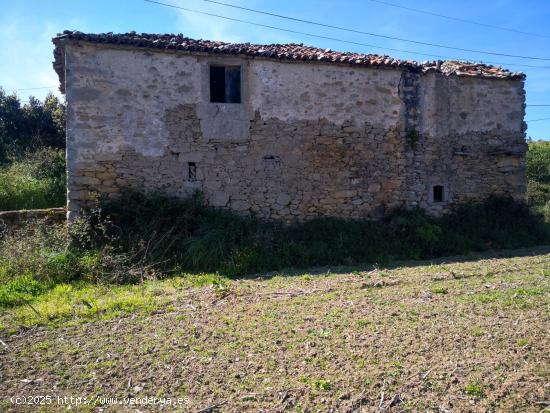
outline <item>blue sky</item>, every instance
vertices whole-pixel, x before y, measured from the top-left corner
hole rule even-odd
[[[287,0],[271,1],[249,0],[220,0],[225,2],[379,34],[459,47],[517,55],[541,57],[549,60],[529,60],[456,51],[351,33],[294,22],[211,4],[201,0],[158,0],[167,3],[284,28],[378,46],[446,56],[452,58],[503,63],[505,67],[527,73],[527,104],[550,104],[550,0],[468,0],[454,1],[432,0],[385,0],[392,3],[456,17],[548,36],[540,37],[482,27],[388,6],[371,0]],[[248,25],[199,15],[138,0],[53,0],[49,1],[11,0],[0,0],[0,85],[9,92],[13,90],[40,87],[57,87],[58,79],[51,66],[53,48],[50,38],[65,29],[74,29],[86,32],[128,32],[182,33],[189,37],[243,42],[266,43],[298,42],[339,50],[388,54],[397,57],[423,61],[431,58],[411,53],[390,52],[381,48],[355,45]],[[529,123],[528,135],[535,139],[550,139],[550,120]],[[550,117],[550,106],[540,107],[527,107],[526,120]],[[31,94],[41,98],[47,93],[46,89],[18,90],[18,94],[25,100]],[[514,64],[528,64],[539,68],[514,66]]]

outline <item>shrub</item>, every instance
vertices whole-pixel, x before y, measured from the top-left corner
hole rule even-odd
[[[526,172],[529,180],[539,182],[539,183],[550,184],[550,142],[548,141],[529,142],[529,149],[526,155]]]
[[[135,265],[165,272],[175,268],[193,271],[220,271],[227,275],[239,275],[265,270],[322,265],[335,265],[385,261],[389,259],[419,259],[493,248],[513,248],[524,247],[548,241],[548,232],[540,217],[532,213],[526,205],[507,198],[491,198],[486,203],[462,206],[440,218],[431,217],[419,209],[396,211],[380,222],[326,218],[288,225],[240,215],[207,207],[199,193],[185,200],[157,193],[150,194],[127,192],[118,199],[99,201],[99,206],[72,228],[73,245],[81,251],[92,249],[112,248],[109,256],[120,254],[128,259],[128,266]]]
[[[532,205],[539,206],[544,205],[548,202],[550,202],[550,184],[536,181],[531,179],[528,184],[528,202]]]
[[[490,249],[519,248],[549,242],[548,228],[543,221],[540,215],[534,213],[525,203],[517,202],[510,198],[491,197],[485,203],[458,206],[453,213],[445,215],[438,220],[441,227],[445,229],[441,237],[439,245],[435,251],[436,255],[460,254],[472,251],[479,251]]]
[[[39,220],[9,233],[0,234],[0,283],[4,292],[12,294],[17,297],[16,293],[27,291],[21,286],[40,285],[39,293],[60,283],[82,280],[96,282],[135,282],[140,280],[140,276],[136,272],[136,265],[131,265],[127,255],[120,253],[115,253],[110,245],[106,245],[100,249],[80,251],[70,247],[69,238],[64,224],[47,225]],[[6,300],[0,299],[5,305]]]
[[[529,149],[526,156],[526,169],[528,181],[528,202],[544,213],[546,221],[550,223],[550,215],[548,211],[550,208],[550,142],[545,141],[529,142]]]
[[[71,277],[67,270],[67,265],[61,265],[61,261],[68,261],[67,239],[64,225],[47,225],[40,221],[36,221],[9,233],[0,234],[0,282],[11,279],[24,274],[30,274],[36,279],[43,281],[54,279],[61,282],[60,278]]]
[[[433,255],[440,243],[440,238],[442,230],[437,221],[430,217],[422,209],[416,208],[409,210],[399,210],[390,215],[386,220],[389,232],[389,236],[393,241],[394,247],[392,248],[398,256],[407,258],[418,259]]]
[[[8,308],[27,303],[37,296],[38,296],[51,288],[51,283],[37,280],[28,274],[18,276],[13,279],[1,284],[0,285],[0,308]]]

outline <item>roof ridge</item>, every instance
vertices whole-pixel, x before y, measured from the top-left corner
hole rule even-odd
[[[420,63],[415,60],[398,59],[385,55],[338,51],[330,49],[296,43],[277,43],[267,44],[239,43],[200,39],[195,39],[179,34],[168,33],[164,34],[138,33],[134,31],[117,34],[112,32],[95,34],[66,30],[52,39],[56,46],[54,67],[62,63],[57,61],[57,56],[64,39],[102,44],[125,45],[146,48],[186,51],[190,53],[206,53],[232,55],[245,55],[251,57],[260,57],[277,60],[311,62],[315,61],[332,64],[345,64],[355,66],[362,66],[396,68],[406,69],[417,72],[428,72],[433,71],[442,73],[448,76],[452,75],[488,78],[524,80],[525,73],[511,71],[502,67],[465,61],[451,60],[433,60]]]

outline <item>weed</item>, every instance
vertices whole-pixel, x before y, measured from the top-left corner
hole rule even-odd
[[[329,380],[324,379],[320,378],[322,379],[318,379],[314,380],[310,383],[313,389],[324,391],[329,391],[332,389],[332,385]]]
[[[420,139],[420,135],[418,131],[414,128],[412,128],[407,130],[406,135],[407,142],[408,144],[413,150],[416,149],[418,143]]]
[[[36,352],[46,350],[51,347],[50,343],[46,341],[41,341],[36,343],[35,343],[30,347],[31,351]]]
[[[471,396],[479,398],[483,398],[485,396],[483,386],[477,382],[471,382],[466,385],[465,390],[466,394],[467,394]]]
[[[6,308],[25,304],[32,300],[33,298],[42,294],[51,287],[51,283],[38,281],[30,275],[27,274],[18,276],[4,284],[0,284],[0,308]]]
[[[223,280],[214,280],[212,284],[210,285],[212,286],[214,290],[216,295],[220,298],[226,297],[230,292],[230,289],[228,284]]]
[[[484,335],[484,330],[480,328],[474,328],[476,329],[472,330],[471,335],[474,337],[480,337]]]
[[[525,338],[524,338],[517,340],[517,346],[520,347],[524,347],[528,345],[529,345],[529,340]]]
[[[383,262],[389,257],[407,259],[453,254],[474,249],[531,245],[548,239],[543,224],[523,206],[509,200],[490,199],[487,203],[461,208],[440,218],[430,217],[420,210],[395,211],[379,223],[365,220],[320,219],[288,225],[260,220],[210,208],[205,205],[199,193],[183,200],[158,193],[149,194],[129,192],[114,200],[98,200],[98,205],[71,226],[69,235],[63,225],[48,226],[39,222],[0,236],[0,308],[23,308],[32,312],[34,308],[45,317],[30,316],[41,323],[68,318],[73,313],[80,317],[102,317],[106,314],[151,310],[151,297],[162,292],[153,293],[154,280],[173,274],[182,274],[163,286],[175,289],[211,286],[218,297],[225,297],[230,291],[229,277],[260,271],[319,265],[333,266],[351,262]],[[94,301],[93,297],[76,297],[70,288],[81,289],[80,282],[91,284],[90,291],[99,291],[102,284],[138,284],[151,288],[140,298],[135,290],[126,299],[120,294],[109,304],[106,299]],[[496,292],[475,294],[467,299],[485,303],[501,300],[508,305],[529,305],[529,297],[545,293],[542,288],[519,288],[504,296]],[[49,302],[56,296],[61,305],[50,308],[42,298]],[[316,277],[306,274],[301,277],[303,282],[314,282]],[[335,292],[319,297],[323,299],[337,299]],[[448,294],[447,288],[435,288],[433,293]],[[387,277],[391,272],[384,270],[376,272],[381,277]],[[364,328],[363,321],[359,320],[356,326]]]
[[[536,287],[534,288],[519,288],[512,290],[512,297],[515,298],[527,297],[532,296],[536,296],[543,295],[545,291],[545,289]]]
[[[317,333],[318,336],[322,338],[330,338],[331,336],[331,331],[328,329],[320,329]]]

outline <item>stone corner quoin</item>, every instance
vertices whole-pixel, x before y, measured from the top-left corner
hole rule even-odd
[[[489,66],[436,61],[424,65],[372,55],[347,54],[299,45],[236,45],[160,35],[88,35],[69,31],[55,38],[54,64],[67,100],[68,217],[72,219],[99,194],[116,197],[122,189],[158,190],[182,196],[200,189],[210,205],[288,222],[326,216],[353,218],[380,218],[387,211],[400,206],[419,206],[436,215],[456,204],[480,201],[495,193],[523,199],[526,193],[525,160],[524,75]]]

